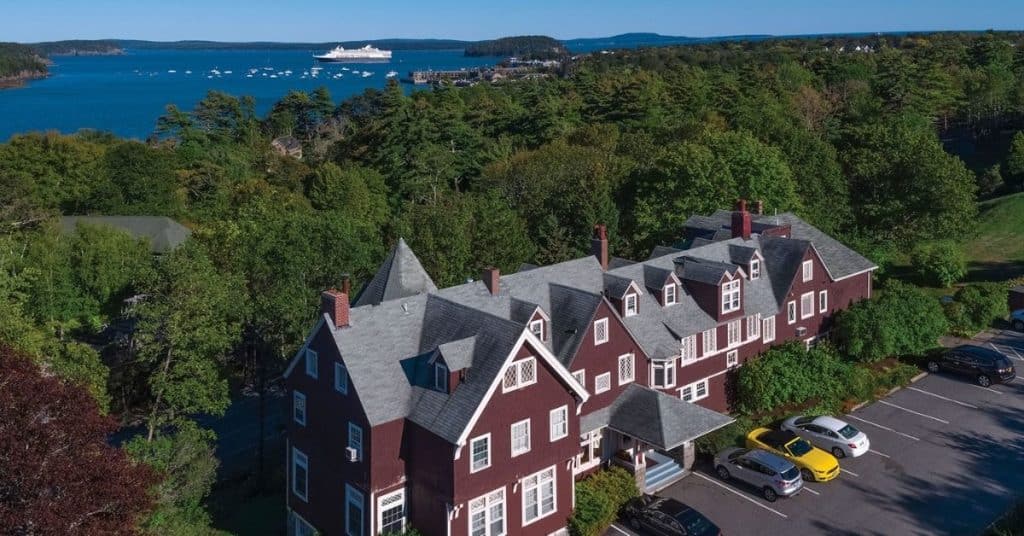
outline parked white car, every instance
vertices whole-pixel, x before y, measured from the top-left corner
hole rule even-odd
[[[781,428],[794,433],[813,444],[817,447],[832,453],[836,458],[857,457],[867,452],[871,446],[867,435],[846,422],[830,416],[795,416],[787,419],[782,423]]]

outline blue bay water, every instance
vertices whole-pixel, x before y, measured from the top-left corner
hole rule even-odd
[[[290,90],[312,90],[321,86],[328,87],[336,103],[370,88],[384,88],[388,71],[397,71],[400,79],[413,70],[442,70],[467,68],[496,63],[496,58],[466,58],[461,50],[396,50],[390,63],[351,63],[319,64],[323,69],[317,78],[301,75],[317,65],[310,55],[324,51],[285,50],[128,50],[124,56],[55,57],[49,78],[29,82],[24,87],[0,90],[0,142],[21,132],[55,130],[69,134],[84,128],[109,131],[121,136],[143,139],[153,132],[158,118],[170,103],[189,110],[211,89],[239,96],[246,95],[255,97],[257,112],[261,115]],[[368,71],[373,75],[353,74],[353,70]],[[248,79],[251,68],[258,71]]]

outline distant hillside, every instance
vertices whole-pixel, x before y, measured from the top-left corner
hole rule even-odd
[[[499,56],[504,57],[515,56],[527,59],[556,59],[567,55],[568,51],[561,41],[546,36],[515,36],[480,42],[465,47],[465,56]]]
[[[167,49],[190,50],[219,49],[242,50],[327,50],[339,45],[348,48],[358,48],[369,44],[378,48],[390,50],[440,50],[463,49],[472,42],[447,39],[408,39],[397,38],[356,41],[345,41],[314,43],[252,42],[224,42],[196,40],[167,42],[132,40],[121,40],[117,42],[123,47],[130,49]]]
[[[29,45],[37,53],[42,56],[79,55],[110,55],[123,54],[123,49],[118,41],[112,40],[66,40],[64,41],[42,42]]]
[[[569,39],[564,41],[565,46],[574,53],[629,48],[677,45],[697,44],[721,41],[755,41],[771,38],[771,35],[746,35],[711,37],[668,36],[655,33],[627,33],[608,37],[584,38]]]
[[[31,48],[27,46],[13,43],[0,43],[0,87],[7,87],[19,85],[26,80],[46,76],[48,72],[46,60],[42,58]]]

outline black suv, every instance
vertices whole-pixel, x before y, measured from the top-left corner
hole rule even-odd
[[[624,516],[634,530],[643,534],[651,534],[659,536],[718,536],[722,533],[719,528],[699,512],[675,499],[646,495],[636,499],[624,508]]]
[[[931,358],[927,363],[928,370],[933,373],[943,370],[971,377],[982,387],[987,387],[993,383],[1004,383],[1012,381],[1015,377],[1015,368],[1007,357],[993,350],[977,346],[963,345],[948,350],[940,356]]]

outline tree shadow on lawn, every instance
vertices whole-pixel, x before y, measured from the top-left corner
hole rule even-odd
[[[963,282],[971,283],[975,282],[998,281],[1003,281],[1022,276],[1024,276],[1024,263],[1018,262],[984,262],[972,261],[968,263],[968,273]]]

